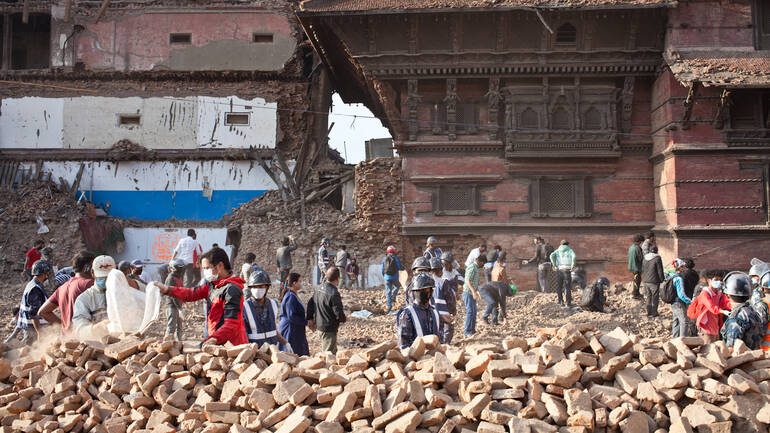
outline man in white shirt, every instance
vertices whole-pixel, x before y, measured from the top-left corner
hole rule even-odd
[[[198,243],[196,233],[194,229],[190,229],[186,232],[188,236],[180,240],[175,249],[172,259],[179,258],[185,262],[184,281],[185,288],[194,288],[200,279],[200,272],[196,265],[197,260],[203,253],[200,243]]]
[[[481,243],[478,247],[473,249],[469,254],[466,260],[465,265],[466,268],[470,267],[473,262],[482,254],[486,253],[486,243]]]

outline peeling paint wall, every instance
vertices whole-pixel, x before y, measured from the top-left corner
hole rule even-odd
[[[91,70],[138,71],[279,71],[291,59],[297,42],[292,33],[292,26],[286,16],[273,12],[254,10],[224,11],[209,11],[187,10],[183,11],[154,11],[97,23],[85,24],[86,28],[76,39],[76,59]],[[169,36],[173,34],[190,34],[190,43],[172,43]],[[273,36],[270,42],[254,42],[253,34]]]
[[[276,147],[277,127],[277,103],[270,103],[261,98],[247,100],[235,97],[138,98],[83,97],[75,98],[30,98],[3,99],[0,108],[0,148],[44,148],[109,149],[121,140],[127,140],[151,149],[242,148],[272,148]],[[227,125],[226,117],[230,113],[248,115],[248,125]],[[139,125],[120,125],[121,115],[140,115]]]

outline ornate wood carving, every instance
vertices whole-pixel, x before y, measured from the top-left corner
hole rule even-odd
[[[457,115],[456,117],[457,103],[459,102],[459,98],[457,95],[457,81],[454,77],[446,80],[446,96],[444,100],[447,112],[448,134],[449,140],[456,140],[457,137],[456,132],[456,127]]]
[[[727,115],[727,107],[729,103],[730,91],[724,88],[720,96],[720,100],[718,104],[717,111],[713,124],[714,128],[719,129],[723,129],[724,125]]]
[[[366,25],[367,32],[368,52],[374,55],[377,51],[376,44],[376,39],[377,37],[375,29],[375,16],[368,16],[367,19],[367,27]]]
[[[689,87],[688,94],[686,98],[683,102],[684,110],[682,121],[681,129],[686,130],[690,128],[690,119],[696,95],[697,89],[697,83],[693,82]]]
[[[421,100],[418,91],[418,80],[414,79],[409,79],[408,84],[407,97],[406,102],[408,110],[408,116],[409,120],[408,129],[408,136],[410,141],[416,140],[419,129],[418,118],[417,116],[418,106]]]
[[[413,54],[417,53],[418,49],[419,22],[419,17],[413,15],[408,18],[410,31],[409,38],[409,52]]]
[[[452,52],[457,53],[461,51],[462,29],[462,14],[455,14],[451,17],[450,26],[450,32],[452,40]]]
[[[634,14],[631,19],[627,33],[628,37],[626,44],[626,48],[631,50],[636,49],[637,43],[637,36],[639,25],[639,14]]]
[[[635,79],[632,75],[624,78],[624,84],[621,95],[622,105],[622,132],[631,132],[631,122],[633,102],[633,96],[635,83]]]
[[[488,130],[490,139],[494,140],[499,137],[498,112],[499,103],[502,98],[500,90],[500,78],[495,77],[489,79],[489,89],[486,95],[488,99],[488,118],[489,126]]]
[[[498,14],[496,21],[496,45],[495,50],[500,51],[505,49],[505,38],[507,26],[508,18],[507,20],[508,14]]]

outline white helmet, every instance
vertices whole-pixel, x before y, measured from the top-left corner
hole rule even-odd
[[[106,277],[112,269],[115,269],[115,263],[114,259],[110,256],[102,255],[95,258],[93,262],[93,272],[95,277]]]

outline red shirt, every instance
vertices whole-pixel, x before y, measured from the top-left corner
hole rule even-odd
[[[26,254],[27,259],[28,257],[27,263],[25,267],[25,269],[31,269],[33,264],[37,261],[41,259],[42,257],[41,253],[35,248],[31,248]]]
[[[57,288],[48,300],[59,308],[60,312],[61,326],[62,335],[73,335],[70,331],[75,301],[77,297],[94,284],[94,280],[75,276]]]

